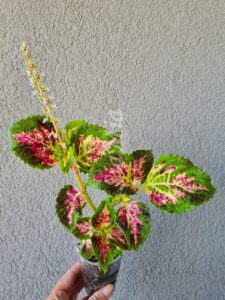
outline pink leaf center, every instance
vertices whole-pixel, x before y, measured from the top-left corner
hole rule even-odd
[[[138,205],[136,201],[132,201],[127,205],[119,209],[120,222],[122,226],[130,228],[131,235],[133,240],[134,244],[137,245],[139,240],[140,235],[140,231],[142,223],[138,216],[143,214]]]
[[[92,229],[90,223],[87,221],[78,221],[76,224],[76,228],[81,235],[91,235],[92,233]]]
[[[82,195],[78,192],[78,190],[72,187],[71,189],[67,191],[67,196],[68,196],[65,202],[67,203],[67,210],[68,214],[67,217],[70,224],[71,224],[72,220],[72,216],[74,212],[74,210],[78,210],[79,211],[85,204],[85,200]]]
[[[149,195],[149,199],[157,204],[161,206],[165,205],[167,203],[175,204],[173,199],[166,195],[162,193],[151,192]]]
[[[132,168],[133,184],[135,185],[139,184],[142,180],[143,178],[144,172],[145,174],[145,170],[143,166],[143,165],[145,161],[145,158],[143,157],[140,158],[132,161]]]
[[[119,242],[121,244],[125,246],[126,246],[126,240],[120,229],[118,227],[114,227],[112,230],[112,231],[110,235],[110,239],[113,241]]]
[[[41,164],[44,165],[51,166],[55,165],[57,161],[55,160],[52,152],[50,149],[53,144],[55,141],[54,133],[53,131],[49,131],[46,126],[42,124],[39,129],[35,128],[32,132],[25,132],[18,134],[14,134],[13,136],[17,141],[19,143],[23,145],[27,145],[28,147],[31,151],[33,155],[33,157],[40,161]]]
[[[110,224],[110,213],[108,209],[107,205],[106,204],[97,218],[96,217],[95,225],[93,225],[97,228],[99,228],[101,226],[108,227]]]
[[[92,244],[91,240],[85,240],[85,241],[82,248],[82,252],[89,253],[91,250]]]
[[[184,190],[188,192],[192,192],[198,190],[208,190],[207,188],[201,185],[197,184],[194,182],[193,182],[196,178],[195,176],[189,177],[186,176],[184,172],[181,173],[175,177],[175,181],[177,184],[177,185],[181,186]]]
[[[116,187],[131,187],[135,190],[135,186],[141,182],[143,178],[145,170],[143,166],[145,160],[143,157],[132,161],[131,165],[126,164],[124,161],[120,164],[118,164],[108,168],[106,168],[104,172],[100,172],[94,179],[94,181],[103,181],[109,185],[113,185]]]
[[[102,260],[105,264],[109,250],[109,246],[103,241],[102,237],[95,237],[96,240],[101,254],[101,255]]]
[[[79,138],[78,145],[79,149],[82,153],[82,156],[86,155],[86,159],[90,161],[91,162],[95,162],[107,152],[112,146],[115,142],[115,139],[109,140],[101,140],[100,138],[92,136],[88,136],[85,140],[83,135],[82,134]]]

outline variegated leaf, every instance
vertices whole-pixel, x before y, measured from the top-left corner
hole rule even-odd
[[[126,238],[124,233],[116,223],[115,212],[112,203],[107,199],[102,202],[98,208],[96,213],[92,216],[92,225],[94,230],[92,240],[94,251],[97,258],[103,271],[107,271],[108,266],[118,253],[118,249],[128,249],[127,244]]]
[[[109,201],[105,200],[107,201],[102,201],[98,208],[96,212],[92,217],[92,223],[93,227],[97,230],[100,229],[106,229],[110,227],[110,226],[113,222],[115,213],[112,205]]]
[[[97,235],[97,234],[92,237],[93,250],[94,248],[95,255],[98,261],[103,272],[107,272],[108,268],[108,267],[113,260],[116,256],[118,253],[115,244],[110,242],[110,241],[108,238],[101,235]]]
[[[71,146],[73,144],[76,161],[79,166],[81,171],[86,173],[90,170],[91,166],[97,162],[99,158],[107,154],[119,152],[120,148],[120,133],[117,132],[113,134],[108,133],[105,129],[97,125],[91,125],[81,120],[69,122],[66,127],[67,132],[67,136],[70,136]]]
[[[82,239],[91,239],[93,235],[93,227],[91,223],[91,218],[89,217],[78,217],[73,215],[74,219],[73,218],[72,231],[71,231],[77,238]]]
[[[129,248],[137,250],[142,243],[146,240],[150,232],[151,224],[151,220],[149,210],[147,206],[141,202],[133,201],[120,207],[117,213],[117,218],[118,222],[125,233],[126,239],[127,239]]]
[[[138,191],[138,187],[146,178],[149,171],[152,166],[153,158],[152,151],[138,150],[130,154],[124,153],[119,154],[109,155],[98,160],[98,161],[92,168],[90,172],[87,184],[95,188],[103,189],[108,193],[113,195],[120,194],[133,194]]]
[[[68,229],[69,229],[70,231],[73,220],[73,216],[75,213],[78,217],[82,215],[82,210],[85,205],[85,201],[82,195],[81,195],[77,189],[75,189],[72,185],[68,185],[63,188],[62,188],[59,193],[56,200],[56,213],[58,217],[60,222]]]
[[[88,123],[86,121],[82,120],[74,120],[67,123],[67,125],[65,127],[68,137],[68,141],[67,139],[68,144],[70,144],[74,142],[74,139],[78,132],[82,127],[84,127],[88,126]]]
[[[33,167],[41,169],[47,169],[53,167],[58,162],[54,154],[54,148],[57,143],[56,133],[55,132],[52,123],[45,120],[45,116],[38,115],[34,115],[22,120],[18,121],[11,126],[8,132],[11,144],[10,145],[10,150],[18,157],[23,161]]]
[[[188,160],[180,156],[174,155],[163,155],[155,163],[142,187],[147,193],[151,203],[163,210],[173,213],[180,213],[188,211],[207,201],[213,196],[215,189],[211,183],[210,177],[200,169],[196,167]]]
[[[86,239],[88,240],[81,240],[80,243],[79,247],[80,253],[84,258],[88,259],[92,259],[95,255],[91,239]]]
[[[119,226],[120,225],[116,225],[111,228],[111,232],[109,234],[109,238],[111,242],[117,245],[121,248],[127,250],[128,250],[128,246],[125,234]]]

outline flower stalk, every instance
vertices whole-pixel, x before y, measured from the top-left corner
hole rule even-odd
[[[43,81],[42,82],[42,77],[38,71],[36,65],[33,60],[29,50],[25,43],[24,42],[21,46],[21,50],[23,55],[24,62],[26,66],[26,70],[31,82],[32,86],[35,90],[35,94],[40,102],[42,104],[44,113],[48,116],[49,119],[52,123],[54,128],[57,135],[58,140],[61,144],[63,143],[61,135],[59,130],[57,126],[58,119],[54,116],[53,111],[55,107],[55,106],[47,95],[46,92],[46,87]]]
[[[26,70],[29,77],[31,81],[32,86],[35,90],[35,94],[42,105],[43,106],[43,110],[46,115],[49,119],[53,126],[56,133],[57,139],[61,147],[64,148],[64,144],[62,136],[60,131],[57,125],[58,119],[54,115],[53,110],[55,106],[47,95],[47,89],[43,81],[42,82],[42,77],[38,71],[35,63],[34,62],[30,52],[28,48],[25,43],[22,43],[21,49],[23,56],[24,62],[26,66]],[[77,166],[75,162],[74,162],[71,167],[74,173],[75,178],[78,185],[81,193],[85,199],[87,203],[93,212],[95,212],[96,208],[87,192],[86,187],[82,180]]]

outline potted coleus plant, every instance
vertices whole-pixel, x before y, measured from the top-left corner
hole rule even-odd
[[[215,189],[211,183],[210,177],[200,169],[196,167],[187,159],[177,155],[170,154],[160,156],[153,164],[153,155],[151,150],[137,150],[130,154],[122,152],[120,144],[120,132],[110,133],[105,129],[97,125],[92,125],[82,120],[76,120],[69,122],[63,129],[57,126],[58,121],[53,112],[54,106],[46,92],[46,88],[25,44],[21,47],[27,71],[36,94],[43,107],[43,114],[30,116],[13,124],[8,132],[11,143],[10,148],[13,153],[23,161],[32,167],[45,170],[58,165],[61,171],[67,175],[71,170],[74,174],[77,186],[69,184],[65,186],[60,190],[56,199],[56,213],[59,220],[68,231],[78,239],[78,247],[86,289],[89,295],[108,282],[114,283],[119,269],[121,256],[124,250],[138,250],[150,234],[151,220],[149,209],[144,203],[133,199],[134,195],[141,191],[145,191],[151,204],[165,212],[174,213],[181,213],[186,212],[206,202],[213,196]],[[95,206],[88,193],[87,187],[97,188],[106,192],[107,196]],[[92,214],[83,215],[84,205],[88,205]],[[81,176],[81,172],[87,177],[84,181]]]

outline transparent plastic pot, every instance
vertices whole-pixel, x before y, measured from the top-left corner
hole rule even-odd
[[[121,261],[121,256],[118,257],[113,260],[111,264],[110,264],[106,273],[103,272],[100,267],[98,262],[96,262],[90,261],[81,256],[78,249],[80,263],[81,265],[81,270],[84,282],[84,287],[88,296],[89,296],[109,283],[113,284],[115,288],[115,286],[120,267]]]

